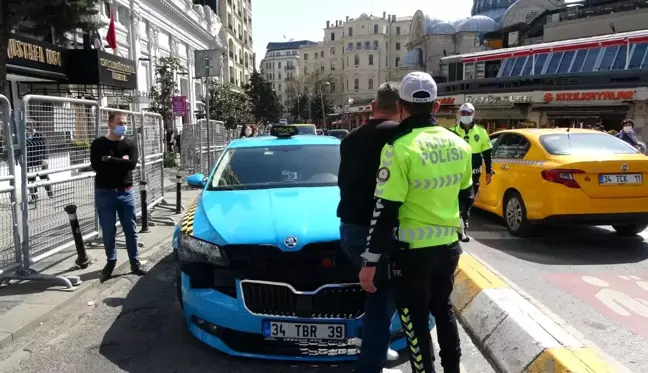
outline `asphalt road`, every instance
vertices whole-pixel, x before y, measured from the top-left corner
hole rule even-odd
[[[569,324],[580,336],[593,343],[634,372],[643,373],[648,372],[648,243],[648,231],[631,238],[622,238],[616,235],[611,227],[541,227],[534,239],[515,239],[506,232],[499,219],[489,214],[477,211],[472,218],[470,233],[474,239],[463,247],[466,251],[477,256],[554,314]]]
[[[339,372],[344,373],[352,372],[352,365],[346,364],[335,366],[298,365],[290,363],[258,361],[227,357],[198,341],[187,331],[175,294],[175,264],[169,256],[154,264],[150,273],[141,279],[130,275],[123,275],[89,291],[31,333],[15,342],[0,353],[0,373],[39,373],[46,372],[69,373],[87,372],[176,373],[208,372],[227,373]],[[464,371],[468,373],[493,373],[492,369],[462,331]],[[398,366],[405,372],[410,372],[408,362]]]

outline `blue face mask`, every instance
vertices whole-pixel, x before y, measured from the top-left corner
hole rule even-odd
[[[113,129],[113,133],[118,136],[124,136],[127,130],[127,126],[123,125],[118,125]]]

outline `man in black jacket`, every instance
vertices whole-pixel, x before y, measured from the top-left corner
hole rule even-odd
[[[27,172],[39,172],[39,171],[48,169],[47,154],[47,143],[45,138],[42,133],[37,130],[34,124],[31,120],[27,120],[26,139],[27,163]],[[35,182],[38,176],[41,180],[49,181],[49,174],[38,174],[28,178],[28,182],[31,183]],[[37,194],[37,188],[30,188],[31,199],[28,203],[35,203],[38,197]],[[53,196],[52,185],[46,185],[45,188],[48,195],[51,199]]]
[[[361,267],[361,255],[364,251],[375,202],[373,195],[376,187],[376,173],[379,167],[381,151],[385,144],[398,133],[396,102],[399,97],[397,83],[384,83],[379,87],[375,100],[371,103],[372,115],[366,124],[354,130],[341,141],[341,162],[338,177],[341,199],[336,213],[341,220],[341,246],[357,267]],[[393,296],[386,280],[387,272],[385,267],[383,282],[376,293],[367,294],[363,324],[362,339],[354,339],[355,344],[362,347],[356,369],[356,373],[398,373],[398,370],[384,368],[388,359],[392,361],[398,359],[398,353],[390,349],[390,326],[392,317],[395,311]]]

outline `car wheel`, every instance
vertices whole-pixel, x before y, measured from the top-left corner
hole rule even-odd
[[[617,233],[618,234],[622,236],[632,236],[637,234],[645,230],[648,226],[648,224],[627,224],[625,225],[613,225],[613,227]]]
[[[182,275],[182,267],[179,265],[177,269],[176,276],[176,286],[177,298],[180,304],[181,309],[184,309],[183,301],[182,288],[182,283],[181,285],[182,278],[181,273]]]
[[[512,191],[507,193],[504,200],[503,211],[504,222],[507,229],[513,236],[522,237],[528,236],[531,232],[530,224],[527,218],[527,214],[525,205],[521,196],[518,192]]]

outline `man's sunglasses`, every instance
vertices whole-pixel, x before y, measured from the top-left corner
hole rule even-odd
[[[474,115],[474,113],[469,111],[461,111],[460,114],[462,116],[470,116]]]

